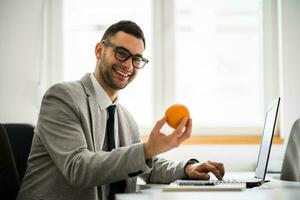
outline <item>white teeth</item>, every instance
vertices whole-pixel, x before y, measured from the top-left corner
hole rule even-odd
[[[128,76],[132,74],[130,73],[127,74],[122,72],[118,70],[116,70],[116,72],[125,77],[129,77]]]

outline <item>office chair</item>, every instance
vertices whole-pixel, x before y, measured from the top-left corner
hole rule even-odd
[[[27,164],[27,160],[30,152],[32,140],[34,132],[34,126],[29,124],[25,124],[11,123],[9,124],[3,124],[7,133],[8,137],[10,141],[11,147],[14,154],[15,161],[20,181],[23,179],[26,170]]]
[[[27,124],[0,124],[0,200],[14,200],[16,197],[19,190],[20,184],[24,176],[26,169],[28,156],[29,156],[32,140],[34,132],[34,126]]]
[[[292,127],[292,129],[289,138],[285,154],[282,166],[282,170],[280,179],[283,180],[289,181],[300,182],[300,119],[299,119],[297,120],[296,120]]]
[[[14,156],[9,140],[7,133],[3,125],[1,123],[0,125],[0,199],[7,200],[11,200],[15,199],[18,192],[20,186],[20,182],[18,173],[16,165],[14,158]]]

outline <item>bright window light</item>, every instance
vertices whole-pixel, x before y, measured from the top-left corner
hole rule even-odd
[[[263,95],[262,36],[262,0],[227,0],[225,1],[213,0],[208,1],[204,0],[175,0],[175,57],[176,61],[175,74],[175,101],[182,102],[192,108],[193,119],[195,124],[206,127],[253,127],[261,125],[262,121],[263,103]]]

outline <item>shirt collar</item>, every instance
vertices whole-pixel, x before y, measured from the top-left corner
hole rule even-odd
[[[94,75],[91,72],[90,77],[91,81],[95,91],[96,99],[99,105],[101,110],[104,110],[111,105],[118,105],[117,99],[113,102],[111,101],[109,97],[105,91],[98,82]]]

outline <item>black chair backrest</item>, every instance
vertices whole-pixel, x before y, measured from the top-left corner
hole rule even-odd
[[[300,182],[300,119],[296,120],[292,127],[287,146],[282,166],[281,179],[282,180],[298,182]]]
[[[20,182],[23,178],[26,170],[28,157],[30,152],[32,140],[34,132],[34,126],[29,124],[16,124],[12,123],[10,124],[3,124],[6,130],[8,137],[10,141],[11,147],[14,154],[15,161],[20,180]]]
[[[13,151],[10,144],[7,132],[2,124],[0,124],[0,199],[7,200],[11,200],[15,199],[19,189],[20,185],[20,181],[15,162]]]

